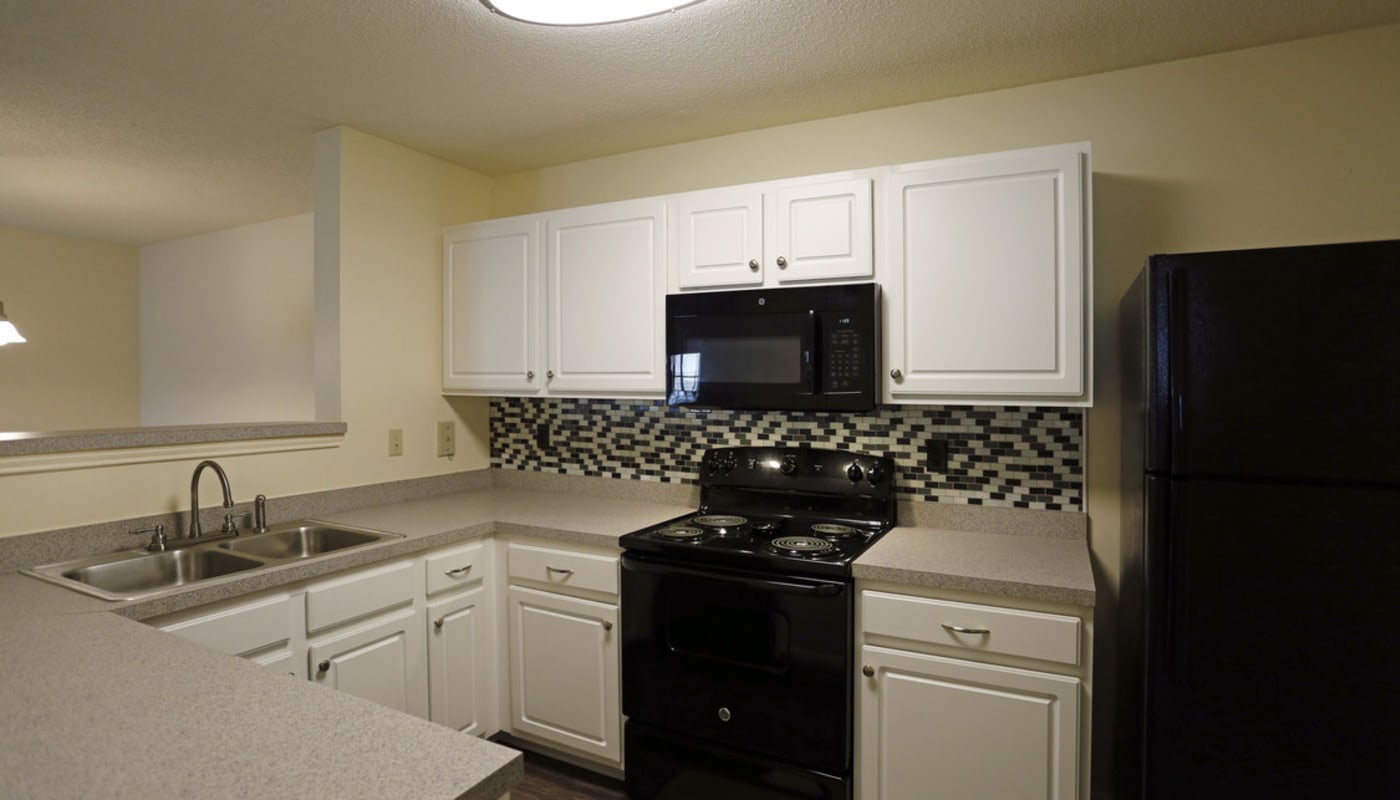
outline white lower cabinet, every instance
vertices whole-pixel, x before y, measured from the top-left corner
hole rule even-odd
[[[482,539],[359,568],[309,582],[147,621],[152,625],[230,654],[478,736],[504,731],[616,769],[622,762],[619,658],[618,553],[554,542]]]
[[[435,722],[477,736],[489,735],[497,730],[491,702],[495,694],[493,674],[494,633],[493,608],[485,578],[490,569],[490,542],[477,542],[467,546],[450,548],[425,558],[427,602],[427,660],[429,691],[429,718]]]
[[[618,560],[616,554],[540,543],[510,542],[507,547],[508,594],[507,635],[509,654],[510,723],[512,732],[617,767],[622,763],[621,732],[618,607]]]
[[[857,708],[856,757],[857,800],[1072,800],[1087,797],[1089,694],[1092,619],[1089,611],[1015,608],[922,595],[864,589],[858,595],[859,638],[855,695]]]
[[[872,673],[861,681],[863,708],[859,736],[867,756],[862,760],[861,795],[864,800],[925,800],[934,797],[950,800],[1069,800],[1076,797],[1079,680],[1067,677],[876,647],[863,647],[861,665]]]
[[[615,762],[621,760],[618,652],[616,632],[617,606],[515,586],[509,590],[512,708],[512,722],[516,732],[530,734],[553,743]]]
[[[319,639],[308,647],[308,660],[312,666],[313,681],[421,717],[427,717],[427,691],[423,664],[422,617],[417,609],[407,607],[377,618],[372,621]]]

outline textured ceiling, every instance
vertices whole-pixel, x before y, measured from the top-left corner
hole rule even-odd
[[[342,123],[485,173],[494,174],[849,112],[1008,87],[1399,21],[1400,0],[709,0],[657,17],[610,26],[570,28],[531,27],[491,13],[476,0],[107,0],[0,0],[0,224],[113,241],[147,243],[303,212],[312,206],[311,143],[314,131]]]

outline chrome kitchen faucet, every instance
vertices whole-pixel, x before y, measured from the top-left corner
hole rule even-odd
[[[202,535],[199,513],[198,489],[200,476],[205,467],[211,467],[215,472],[220,480],[223,494],[223,508],[231,509],[234,505],[231,495],[231,489],[226,473],[214,460],[204,460],[195,467],[191,483],[191,500],[190,521],[188,531],[188,539],[199,539]],[[236,535],[237,531],[232,513],[226,511],[224,523],[221,530],[223,534]]]

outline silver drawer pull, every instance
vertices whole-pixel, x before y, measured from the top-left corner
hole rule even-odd
[[[445,623],[445,617],[441,617],[435,620],[434,620],[433,624],[436,629],[442,629]]]
[[[469,564],[462,567],[457,568],[445,571],[445,575],[449,577],[455,577],[465,574],[471,570],[472,566],[473,565]]]
[[[955,625],[941,624],[944,629],[954,633],[982,635],[990,634],[991,630],[984,628],[972,628]]]
[[[571,575],[575,572],[571,569],[553,567],[555,566],[546,565],[546,571],[558,573],[565,575]]]

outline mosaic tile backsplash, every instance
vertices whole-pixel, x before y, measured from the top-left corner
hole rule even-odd
[[[697,483],[699,457],[710,447],[748,445],[835,447],[895,458],[897,491],[908,500],[1038,509],[1082,511],[1082,409],[1067,408],[887,406],[868,413],[768,412],[675,409],[660,401],[642,401],[492,397],[490,407],[491,463],[496,468],[689,484]],[[926,443],[933,438],[947,442],[947,473],[930,473],[926,467]],[[541,422],[549,427],[549,448],[540,448],[536,433]]]

